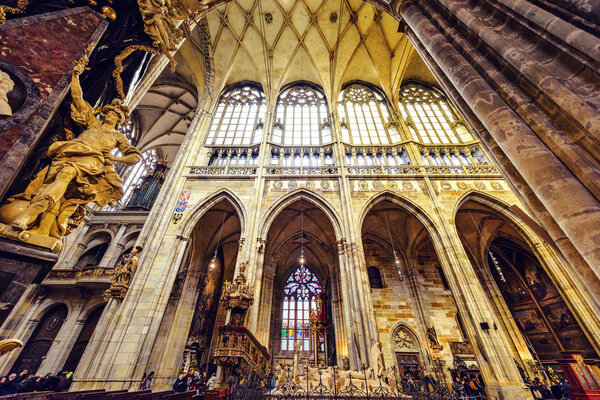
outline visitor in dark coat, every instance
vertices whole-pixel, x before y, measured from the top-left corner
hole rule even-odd
[[[7,380],[3,383],[1,388],[0,389],[0,395],[4,395],[13,394],[17,393],[18,388],[17,384],[18,386],[17,374],[13,373],[8,376]]]

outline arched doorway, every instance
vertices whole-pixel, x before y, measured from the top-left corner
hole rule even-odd
[[[105,306],[100,306],[93,311],[88,317],[62,369],[64,371],[73,372],[75,371],[91,337],[101,316]]]
[[[513,341],[513,348],[516,358],[520,357],[519,369],[523,375],[537,374],[540,367],[551,374],[555,371],[561,372],[558,360],[563,358],[561,352],[568,351],[582,352],[585,358],[597,359],[598,356],[559,290],[545,270],[545,260],[538,258],[528,244],[526,238],[518,227],[488,205],[474,199],[469,199],[458,209],[456,217],[456,227],[463,245],[482,285],[488,293],[489,298],[493,300],[500,324],[508,331]]]
[[[25,369],[31,373],[36,373],[53,343],[67,316],[68,310],[65,304],[59,304],[48,310],[39,322],[33,333],[11,369],[11,372],[19,373]]]
[[[326,365],[336,365],[340,345],[336,341],[342,315],[340,307],[333,307],[334,303],[340,304],[339,264],[337,254],[336,236],[333,226],[325,212],[309,199],[302,197],[292,202],[279,212],[271,224],[267,236],[265,251],[265,266],[263,270],[263,282],[261,290],[261,322],[266,322],[267,326],[259,327],[265,337],[268,332],[269,351],[280,364],[290,363],[294,355],[295,345],[307,362],[314,362],[313,344],[318,340],[318,363]],[[320,309],[326,324],[326,331],[316,339],[310,334],[309,321],[312,313],[318,314]],[[264,316],[272,316],[268,321]]]

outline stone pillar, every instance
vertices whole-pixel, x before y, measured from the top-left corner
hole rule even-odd
[[[184,171],[197,154],[192,149],[200,148],[210,122],[210,116],[200,108],[197,112],[159,195],[156,202],[166,206],[152,209],[136,243],[143,248],[136,271],[124,301],[110,300],[96,330],[100,333],[90,342],[78,369],[79,373],[71,389],[78,390],[89,387],[112,389],[130,388],[138,382],[146,368],[155,338],[159,329],[186,246],[186,239],[180,235],[180,227],[186,225],[175,225],[170,222],[174,206],[185,183]]]
[[[275,274],[277,266],[272,264],[267,264],[263,269],[263,273],[261,277],[262,283],[262,288],[258,306],[261,309],[258,317],[258,324],[255,331],[256,333],[256,337],[259,341],[262,344],[272,353],[273,349],[269,348],[270,342],[269,337],[270,339],[271,320],[273,317],[271,313],[273,300],[273,286]]]
[[[100,267],[115,267],[110,262],[114,262],[122,250],[123,246],[120,242],[128,226],[127,224],[122,224],[118,229],[110,244],[101,260],[99,264]]]
[[[63,324],[45,358],[35,375],[44,375],[48,373],[55,374],[61,371],[87,319],[81,319],[83,313],[82,307],[85,303],[86,298],[82,298],[80,303],[69,312],[66,319]]]
[[[532,32],[517,31],[510,24],[486,18],[494,7],[487,2],[483,11],[469,1],[451,3],[444,0],[424,1],[418,3],[411,1],[398,4],[399,13],[422,46],[490,134],[490,138],[499,147],[521,175],[544,209],[564,232],[581,255],[593,269],[596,275],[600,275],[600,248],[596,245],[600,240],[600,207],[593,177],[598,173],[584,164],[587,156],[594,154],[598,113],[592,113],[584,102],[597,103],[597,92],[584,93],[583,83],[577,84],[569,74],[552,65],[539,69],[536,65],[543,61],[548,64],[557,59],[572,56],[569,49],[558,45],[551,56],[535,53],[541,58],[537,60],[530,54],[510,50],[514,47],[500,36],[511,37],[511,41],[529,43]],[[528,92],[514,85],[515,79],[506,77],[497,65],[497,59],[491,60],[474,48],[483,47],[499,58],[504,69],[516,68],[521,80],[533,79],[534,90]],[[566,73],[567,84],[555,84],[555,78],[561,71]],[[460,26],[448,18],[450,13],[456,14],[467,26]],[[580,75],[581,81],[594,86],[592,75]],[[566,122],[559,130],[553,119],[560,118]],[[542,99],[538,105],[529,96],[530,92]],[[491,24],[503,24],[503,26],[482,26],[483,19]],[[467,39],[478,38],[480,44],[476,46]],[[553,99],[558,102],[550,108],[549,103]],[[575,141],[575,131],[580,140]],[[582,61],[582,68],[589,64]],[[485,78],[477,71],[483,71]],[[576,157],[578,149],[582,152]]]
[[[425,191],[429,196],[434,212],[436,222],[427,227],[430,233],[439,260],[458,309],[462,318],[468,339],[473,346],[481,373],[486,385],[486,391],[491,398],[518,400],[533,399],[531,392],[523,383],[522,379],[513,359],[514,355],[509,336],[497,322],[499,317],[482,286],[463,246],[455,226],[453,210],[444,209],[435,196],[435,191],[429,179],[424,178]]]

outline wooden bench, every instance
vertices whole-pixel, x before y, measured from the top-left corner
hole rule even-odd
[[[194,390],[190,391],[185,391],[187,392],[169,394],[162,397],[162,400],[192,400],[192,397],[198,393]]]
[[[75,399],[90,400],[103,400],[107,399],[109,395],[121,393],[125,393],[128,391],[125,389],[121,389],[123,390],[118,390],[105,392],[85,393],[77,395]]]
[[[92,389],[90,390],[77,391],[69,392],[53,392],[46,396],[46,400],[75,400],[79,394],[87,394],[104,392],[104,389]]]
[[[137,400],[161,400],[163,396],[168,395],[173,393],[173,390],[164,390],[166,391],[153,392],[145,394],[139,394],[137,395],[132,399]]]
[[[41,400],[46,399],[47,395],[54,392],[48,391],[38,391],[40,392],[36,392],[20,393],[0,396],[0,399],[5,400],[9,400],[30,399],[35,400],[39,399]]]
[[[146,390],[136,391],[127,392],[123,393],[119,393],[110,395],[107,396],[106,399],[123,400],[135,399],[137,395],[142,395],[146,394],[151,393],[151,390],[147,389]]]

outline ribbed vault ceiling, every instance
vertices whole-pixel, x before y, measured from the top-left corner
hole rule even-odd
[[[353,80],[364,80],[380,87],[393,99],[415,54],[414,49],[404,34],[397,32],[398,22],[389,15],[378,10],[373,6],[361,0],[237,0],[226,4],[207,14],[205,18],[209,36],[213,69],[213,90],[218,94],[226,85],[245,80],[260,82],[268,95],[275,98],[283,85],[299,80],[307,80],[322,86],[328,96],[338,91],[344,83]],[[204,74],[204,66],[193,67],[203,58],[194,53],[201,52],[202,42],[198,33],[194,32],[188,43],[179,50],[189,69]],[[197,76],[194,80],[202,86],[204,76]],[[427,78],[433,78],[427,70]]]
[[[172,160],[191,121],[199,100],[205,110],[227,85],[243,81],[261,82],[268,100],[275,100],[282,87],[289,83],[302,80],[320,85],[329,99],[335,99],[344,83],[355,80],[362,80],[380,87],[394,103],[397,97],[402,80],[414,78],[435,84],[435,79],[417,54],[405,35],[397,32],[398,22],[389,15],[361,0],[235,0],[207,13],[188,35],[175,56],[178,65],[173,73],[166,68],[136,108],[142,136],[138,146],[143,150],[158,147]]]

